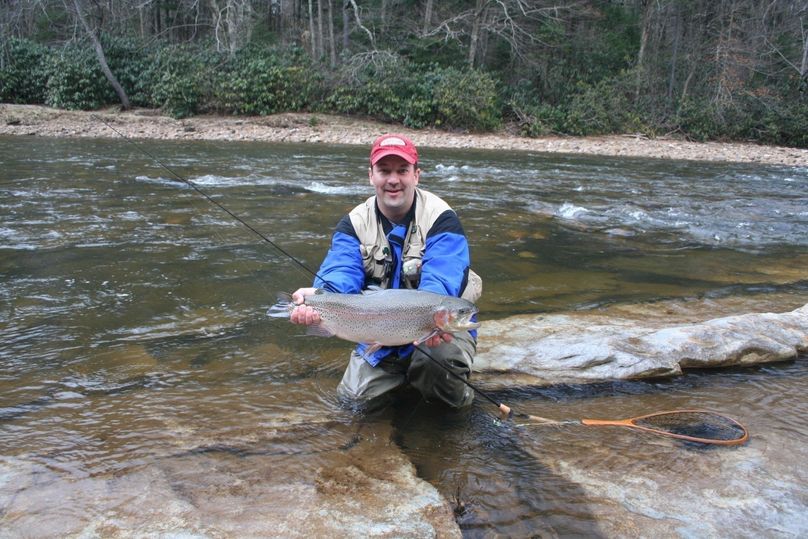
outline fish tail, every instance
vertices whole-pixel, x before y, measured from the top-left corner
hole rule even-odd
[[[277,303],[273,305],[268,309],[267,314],[268,317],[279,318],[288,318],[295,305],[293,302],[291,294],[281,292],[277,294]]]

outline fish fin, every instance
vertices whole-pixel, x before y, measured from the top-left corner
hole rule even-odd
[[[331,337],[336,334],[330,330],[321,323],[306,326],[307,329],[306,332],[307,335],[323,337]]]
[[[413,342],[414,345],[419,345],[428,340],[434,336],[439,334],[443,331],[438,328],[435,328],[428,334]]]
[[[268,317],[279,318],[288,318],[294,307],[291,294],[281,292],[277,294],[277,303],[271,306],[266,313]]]

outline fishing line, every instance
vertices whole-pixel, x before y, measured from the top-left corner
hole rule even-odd
[[[249,230],[257,236],[280,252],[304,270],[313,276],[322,279],[316,272],[264,234],[252,226],[246,221],[222,204],[217,201],[197,185],[184,177],[169,167],[157,157],[144,148],[137,145],[128,137],[99,116],[92,116],[121,137],[128,143],[143,153],[154,161],[175,178],[181,182],[189,186],[202,196],[209,202],[217,207]]]

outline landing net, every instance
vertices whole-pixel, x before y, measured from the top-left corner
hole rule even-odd
[[[718,413],[701,410],[676,410],[655,413],[627,420],[631,427],[671,437],[694,442],[724,445],[734,445],[743,443],[750,437],[745,427],[733,419]]]

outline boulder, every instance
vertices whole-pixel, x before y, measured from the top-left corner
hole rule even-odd
[[[620,309],[544,315],[523,315],[482,323],[474,369],[481,373],[499,373],[485,382],[493,385],[574,383],[620,379],[633,379],[679,375],[684,368],[705,368],[747,365],[795,359],[799,353],[808,351],[808,304],[788,312],[753,312],[709,318],[709,302],[694,302],[690,305],[680,302],[661,302]]]

